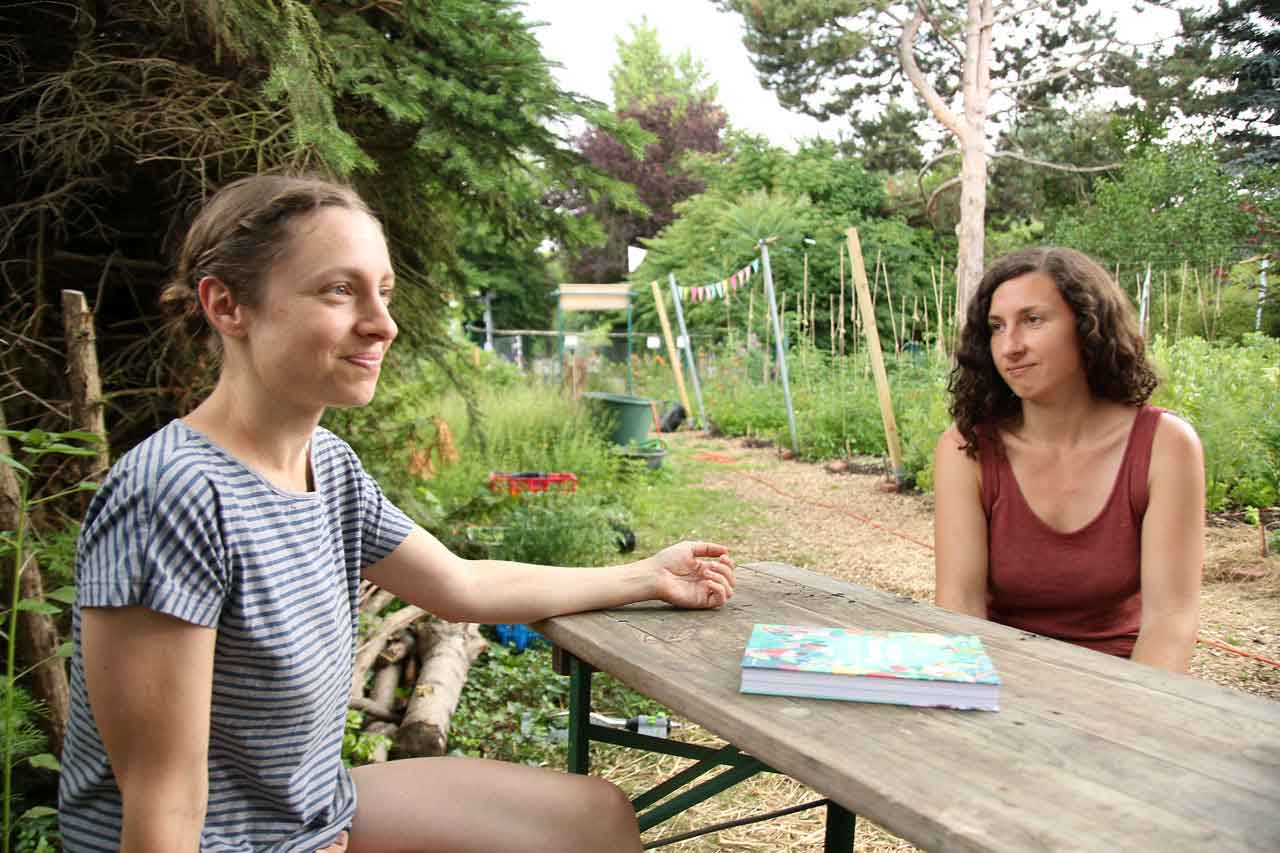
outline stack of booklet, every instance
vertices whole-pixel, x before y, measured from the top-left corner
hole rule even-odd
[[[978,636],[856,630],[840,628],[755,624],[742,661],[742,692],[749,693],[973,710],[998,710],[1000,679]]]

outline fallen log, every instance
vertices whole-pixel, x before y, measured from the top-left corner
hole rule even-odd
[[[419,619],[427,615],[425,611],[415,606],[408,606],[385,617],[357,649],[353,665],[352,680],[349,696],[353,700],[364,696],[364,683],[367,672],[387,644],[390,638]]]
[[[430,624],[419,626],[419,654],[422,659],[421,668],[403,720],[395,736],[393,752],[397,757],[428,756],[442,756],[447,748],[449,722],[456,708],[471,664],[488,646],[475,623],[449,623],[434,619]]]

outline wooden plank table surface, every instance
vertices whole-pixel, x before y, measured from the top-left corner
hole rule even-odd
[[[926,850],[1003,851],[1071,850],[1124,851],[1280,851],[1280,703],[1243,694],[1198,679],[1165,672],[778,563],[740,565],[735,597],[720,611],[684,611],[653,603],[549,619],[534,626],[560,647],[822,794]],[[1003,680],[999,712],[975,712],[741,694],[739,661],[755,622],[980,635]]]

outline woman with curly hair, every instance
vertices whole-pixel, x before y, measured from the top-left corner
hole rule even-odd
[[[1168,670],[1185,671],[1196,638],[1204,529],[1204,476],[1202,448],[1193,427],[1169,413],[1145,404],[1157,383],[1127,297],[1101,266],[1078,251],[1060,248],[1034,248],[1008,254],[988,268],[969,306],[949,384],[954,420],[935,449],[937,605]]]

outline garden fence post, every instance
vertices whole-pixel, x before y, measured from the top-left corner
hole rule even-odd
[[[787,366],[784,347],[782,329],[778,314],[767,241],[761,239],[760,243],[765,290],[776,343],[776,356],[786,404],[792,449],[794,453],[799,454],[798,439],[794,410],[790,393]]]
[[[1263,314],[1263,309],[1267,296],[1267,273],[1269,265],[1269,258],[1265,257],[1261,259],[1259,267],[1259,293],[1257,303],[1255,322],[1255,331],[1261,331]]]
[[[680,331],[685,341],[685,353],[698,405],[701,428],[705,430],[710,427],[706,417],[699,379],[693,354],[693,347],[691,337],[687,330],[683,314],[680,296],[675,277],[673,272],[669,272],[669,283]]]
[[[656,308],[663,333],[680,400],[685,412],[691,414],[691,408],[684,381],[678,353],[672,333],[665,307],[664,298],[657,281],[653,279],[651,286]]]
[[[862,254],[857,229],[850,226],[846,231],[853,278],[861,310],[865,319],[864,326],[869,359],[875,378],[888,450],[895,477],[901,482],[905,475],[902,465],[902,454],[883,357]]]

